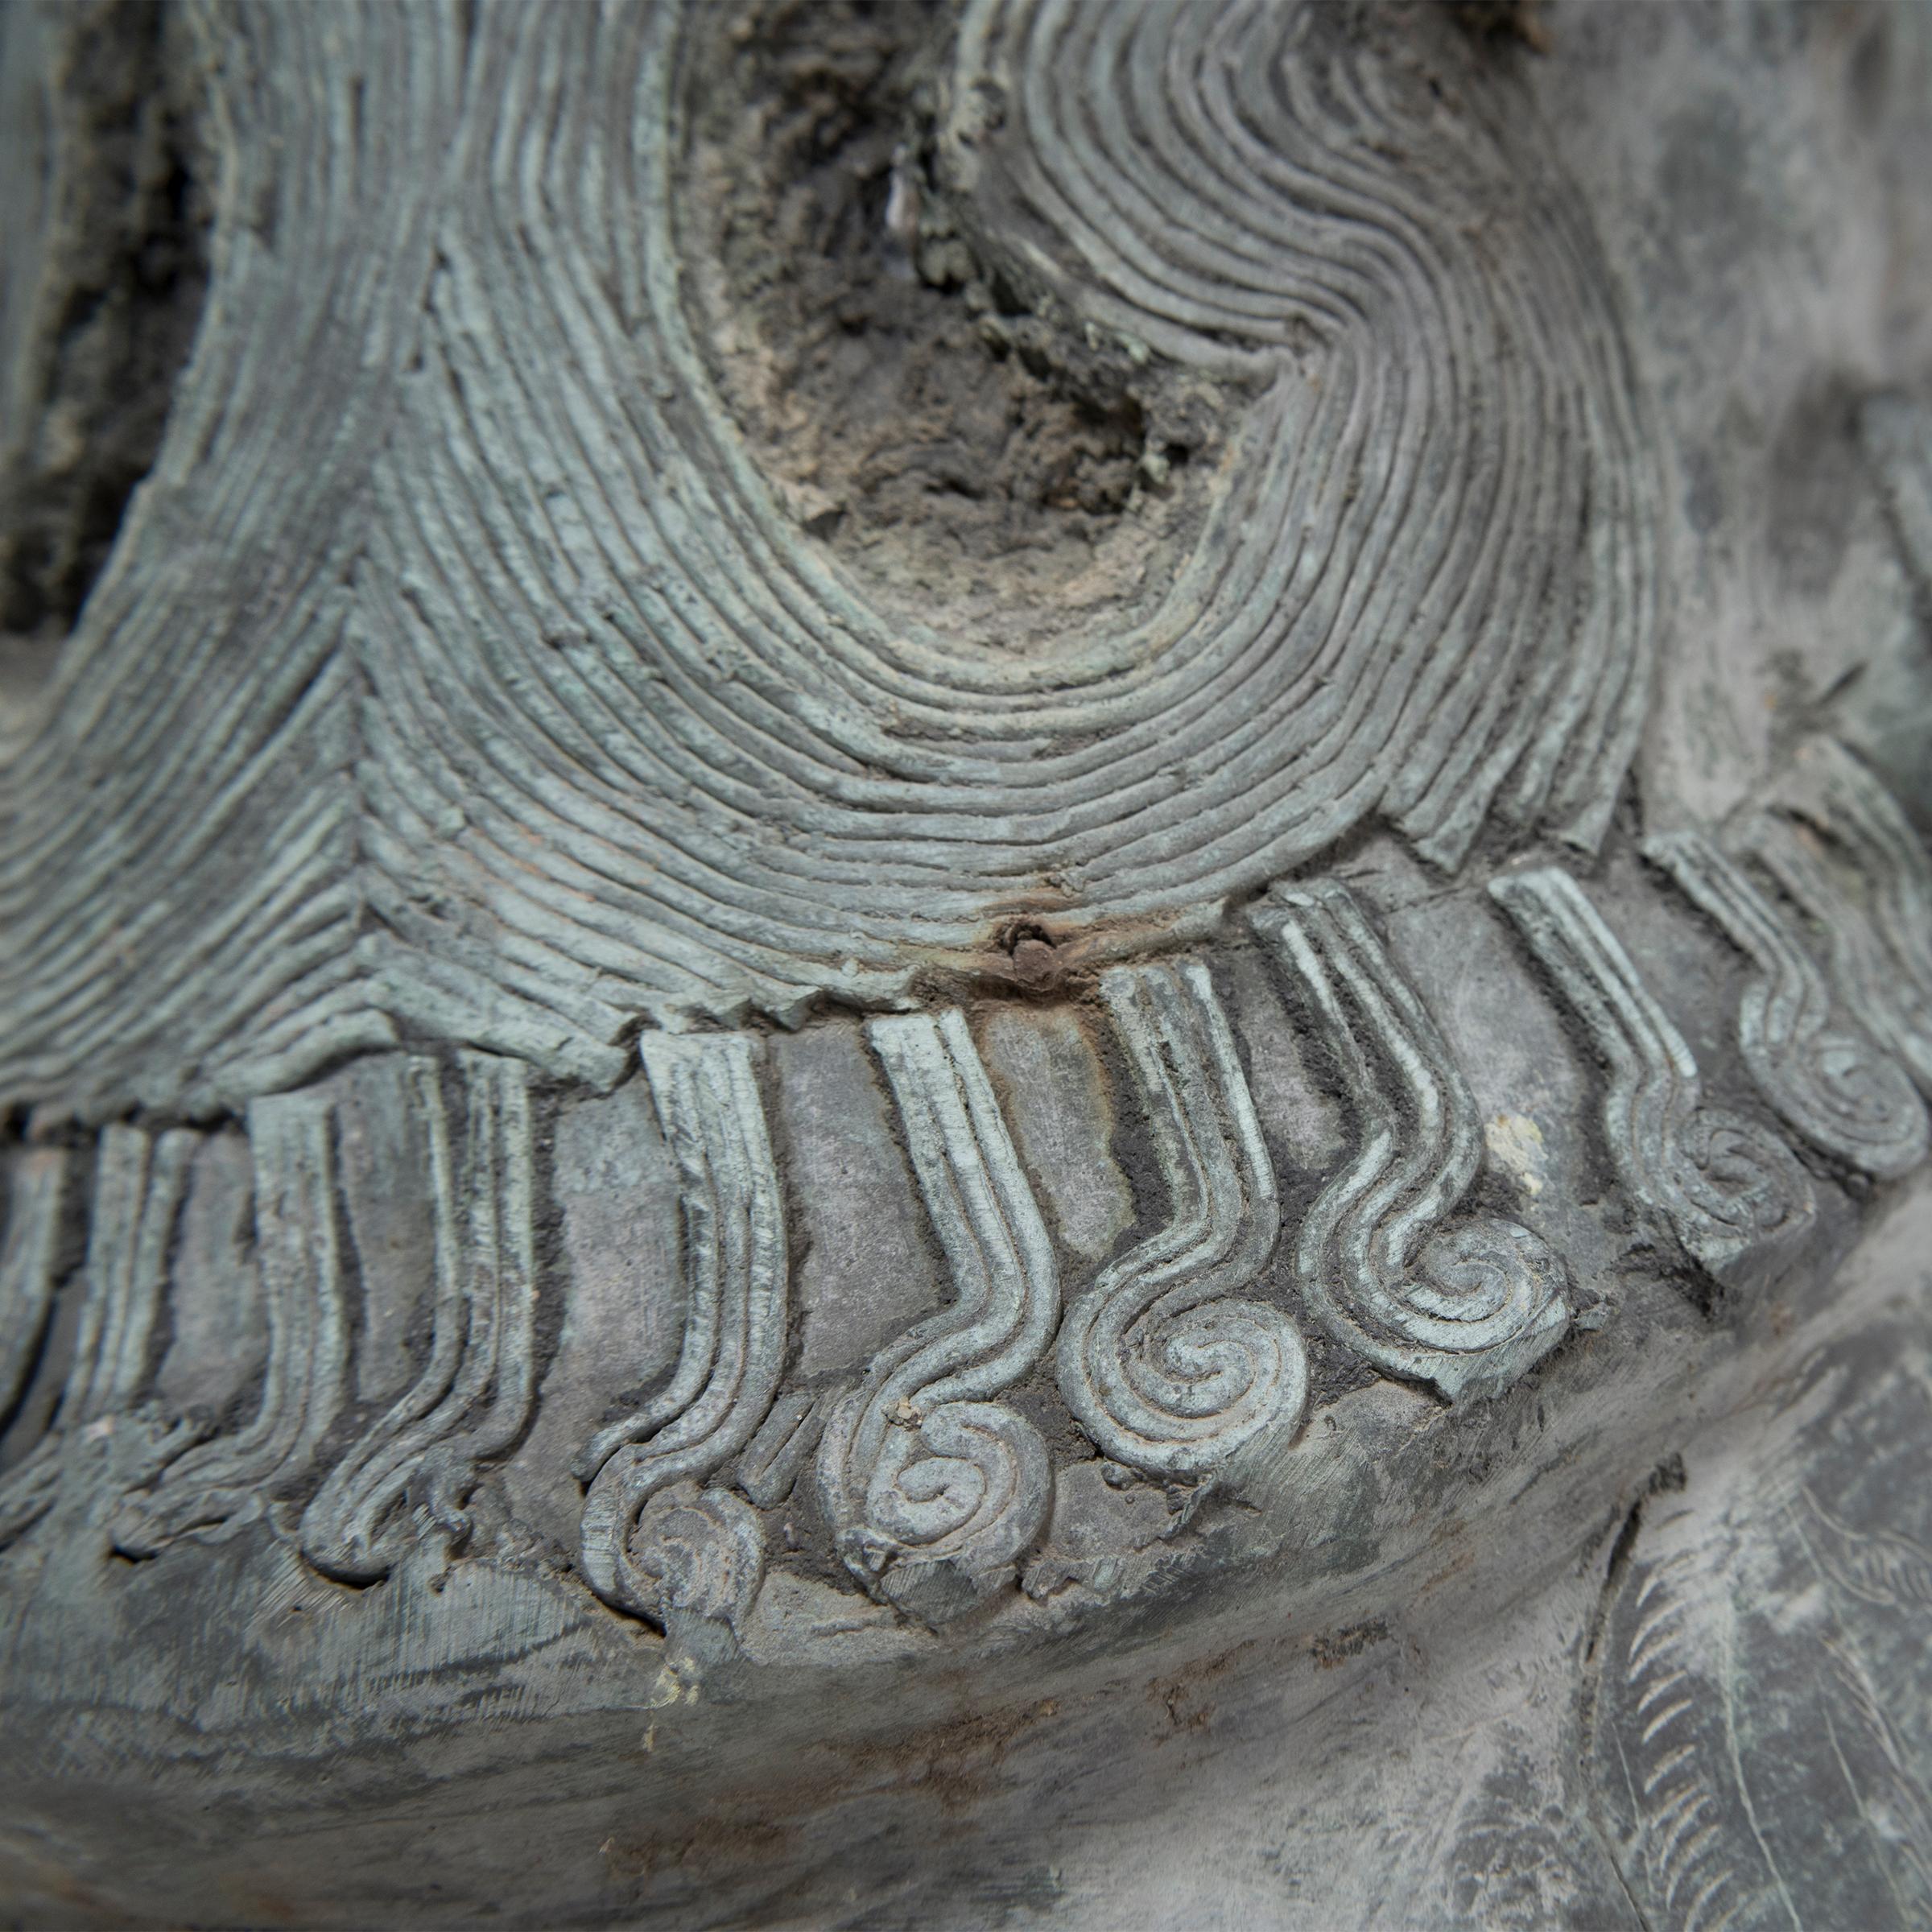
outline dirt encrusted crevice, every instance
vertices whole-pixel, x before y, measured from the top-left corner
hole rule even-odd
[[[720,391],[762,468],[803,529],[855,568],[881,605],[939,623],[955,640],[1019,653],[1048,646],[1071,625],[1157,598],[1199,526],[1220,441],[1218,398],[1206,382],[1031,308],[996,261],[982,258],[939,184],[935,152],[956,9],[943,0],[733,0],[688,14],[682,71],[687,144],[681,239],[699,330]]]
[[[159,0],[94,0],[57,15],[63,49],[53,76],[52,204],[27,357],[26,407],[13,442],[0,453],[0,642],[14,676],[31,675],[72,629],[114,543],[130,495],[153,464],[178,377],[198,328],[208,279],[208,195],[194,116],[191,62],[180,43],[181,23]]]

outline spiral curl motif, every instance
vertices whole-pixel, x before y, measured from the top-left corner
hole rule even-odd
[[[1304,989],[1315,1018],[1338,1061],[1362,1126],[1356,1159],[1319,1197],[1304,1224],[1297,1253],[1297,1273],[1307,1303],[1330,1333],[1392,1373],[1430,1383],[1448,1397],[1496,1394],[1554,1348],[1570,1323],[1563,1263],[1530,1229],[1490,1215],[1451,1219],[1478,1170],[1482,1143],[1474,1101],[1435,1022],[1346,888],[1333,881],[1306,888],[1277,887],[1250,920]]]
[[[220,1541],[260,1516],[278,1489],[310,1477],[345,1402],[353,1333],[348,1272],[336,1228],[340,1204],[332,1104],[313,1093],[267,1097],[251,1104],[246,1116],[253,1172],[255,1257],[266,1328],[266,1353],[253,1415],[232,1433],[183,1441],[153,1480],[126,1498],[114,1524],[115,1546],[126,1555],[148,1556],[184,1534]]]
[[[1674,1108],[1667,1133],[1670,1155],[1660,1176],[1670,1193],[1675,1219],[1699,1218],[1700,1241],[1733,1242],[1744,1248],[1777,1236],[1791,1219],[1793,1198],[1791,1179],[1796,1170],[1786,1148],[1753,1122],[1724,1109],[1703,1105]]]
[[[588,1486],[580,1526],[581,1561],[591,1585],[607,1602],[656,1621],[679,1601],[680,1579],[703,1571],[657,1541],[668,1520],[653,1499],[710,1477],[749,1444],[772,1406],[786,1350],[789,1263],[782,1191],[758,1088],[753,1038],[746,1034],[653,1034],[639,1045],[660,1123],[679,1172],[687,1305],[680,1354],[669,1382],[643,1408],[602,1430],[580,1456],[576,1470]],[[705,1492],[704,1508],[734,1550],[758,1533],[757,1518],[729,1499]],[[732,1575],[748,1574],[742,1551],[731,1558]]]
[[[419,1377],[334,1466],[303,1514],[303,1552],[320,1569],[345,1580],[369,1582],[387,1573],[415,1531],[414,1514],[435,1525],[452,1548],[466,1542],[472,1527],[467,1505],[481,1461],[502,1452],[522,1432],[534,1397],[536,1287],[534,1221],[534,1153],[526,1067],[498,1056],[467,1053],[460,1061],[466,1101],[460,1187],[435,1062],[417,1059],[409,1068],[412,1111],[427,1153],[434,1220],[436,1287],[430,1356]],[[394,1284],[405,1298],[415,1284]]]
[[[109,1125],[100,1135],[93,1179],[91,1211],[77,1331],[48,1432],[0,1477],[0,1550],[3,1550],[55,1506],[67,1463],[102,1439],[92,1430],[133,1409],[145,1377],[150,1346],[163,1307],[175,1232],[197,1135],[180,1128],[155,1134],[130,1125]]]
[[[1665,1217],[1689,1255],[1716,1280],[1738,1280],[1809,1224],[1816,1211],[1810,1183],[1785,1144],[1754,1122],[1703,1103],[1696,1063],[1686,1042],[1645,985],[1632,959],[1575,880],[1556,868],[1498,877],[1488,888],[1591,1033],[1610,1071],[1603,1113],[1608,1150],[1625,1183],[1641,1202]]]
[[[1928,1151],[1927,1116],[1905,1072],[1836,1007],[1824,977],[1777,908],[1735,861],[1703,833],[1688,830],[1654,836],[1644,843],[1645,857],[1666,871],[1688,897],[1752,963],[1753,972],[1739,1004],[1737,1034],[1741,1054],[1760,1091],[1780,1116],[1815,1146],[1879,1178],[1896,1178],[1918,1165]]]
[[[1096,1444],[1114,1460],[1161,1476],[1204,1476],[1262,1426],[1294,1427],[1307,1403],[1306,1353],[1295,1326],[1280,1310],[1234,1296],[1256,1282],[1274,1251],[1280,1220],[1275,1180],[1225,1017],[1204,966],[1189,961],[1111,969],[1101,976],[1101,992],[1133,1071],[1170,1202],[1169,1219],[1158,1232],[1105,1268],[1066,1315],[1057,1346],[1059,1383],[1070,1408]]]
[[[819,1486],[844,1562],[873,1593],[933,1624],[963,1612],[1011,1578],[1013,1563],[1044,1526],[1052,1492],[1051,1460],[1038,1430],[1015,1411],[990,1399],[1020,1377],[1046,1351],[1059,1313],[1059,1273],[1048,1236],[962,1014],[953,1010],[873,1020],[867,1030],[893,1090],[919,1189],[957,1290],[956,1302],[884,1347],[873,1361],[863,1385],[834,1408],[819,1447]]]
[[[1868,768],[1836,741],[1818,737],[1803,744],[1776,789],[1774,802],[1781,816],[1763,811],[1748,822],[1740,840],[1825,932],[1833,980],[1847,1006],[1900,1060],[1922,1094],[1932,1103],[1932,860],[1905,813]],[[1849,862],[1861,888],[1855,897],[1838,883],[1812,835],[1801,837],[1789,819],[1802,821],[1839,860]]]
[[[661,1624],[675,1614],[738,1630],[753,1607],[766,1571],[766,1545],[762,1522],[752,1506],[729,1491],[685,1479],[651,1495],[630,1532],[619,1565],[625,1600],[638,1612]]]

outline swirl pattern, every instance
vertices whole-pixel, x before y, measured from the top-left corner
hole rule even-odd
[[[1817,828],[1862,875],[1865,904],[1852,915],[1868,931],[1850,943],[1872,952],[1869,992],[1875,992],[1884,1034],[1901,1054],[1923,1093],[1932,1100],[1932,860],[1901,807],[1865,766],[1836,741],[1819,737],[1802,745],[1777,792],[1776,802],[1785,811]],[[1822,873],[1814,869],[1807,877],[1801,860],[1790,872],[1826,906],[1839,895],[1823,890]]]
[[[757,1513],[747,1502],[728,1490],[686,1479],[654,1492],[642,1508],[631,1539],[626,1585],[635,1599],[652,1604],[655,1619],[673,1624],[688,1639],[694,1624],[717,1625],[720,1635],[739,1631],[756,1600],[765,1574],[766,1550],[763,1529]]]
[[[1356,1159],[1323,1190],[1304,1223],[1297,1252],[1297,1274],[1309,1308],[1331,1335],[1390,1373],[1431,1384],[1449,1399],[1492,1395],[1517,1380],[1560,1341],[1570,1320],[1563,1264],[1534,1232],[1489,1215],[1450,1219],[1476,1177],[1483,1146],[1475,1103],[1435,1022],[1344,886],[1331,882],[1308,888],[1278,886],[1249,919],[1302,986],[1362,1123]]]
[[[679,1357],[668,1384],[641,1410],[599,1432],[577,1460],[588,1488],[580,1525],[581,1564],[592,1587],[608,1603],[658,1622],[682,1603],[682,1579],[710,1572],[655,1540],[671,1519],[646,1508],[662,1492],[709,1476],[747,1447],[766,1418],[783,1368],[787,1338],[789,1261],[782,1192],[758,1089],[752,1037],[742,1034],[680,1036],[653,1033],[639,1046],[660,1123],[679,1174],[687,1302]],[[733,1546],[761,1530],[737,1505],[706,1501],[700,1513],[724,1529]],[[734,1576],[748,1574],[741,1551],[728,1566]]]
[[[1928,1151],[1927,1117],[1905,1075],[1865,1034],[1835,1012],[1826,981],[1776,908],[1738,865],[1701,832],[1683,831],[1650,837],[1642,848],[1752,962],[1755,970],[1740,1003],[1736,1030],[1743,1059],[1768,1102],[1814,1146],[1880,1178],[1896,1178],[1918,1165]]]
[[[936,1015],[894,1016],[870,1022],[867,1031],[892,1087],[919,1189],[958,1293],[955,1303],[892,1341],[874,1356],[863,1385],[833,1408],[819,1449],[820,1493],[847,1567],[874,1593],[933,1624],[966,1611],[1004,1583],[1045,1522],[1052,1492],[1051,1459],[1038,1429],[1015,1411],[992,1400],[1042,1357],[1059,1315],[1058,1268],[1045,1227],[963,1017],[956,1008]]]
[[[1257,1430],[1271,1425],[1292,1430],[1307,1403],[1306,1352],[1292,1323],[1278,1310],[1235,1296],[1256,1282],[1274,1253],[1280,1223],[1274,1178],[1225,1017],[1204,966],[1189,961],[1113,968],[1101,976],[1100,989],[1133,1073],[1171,1206],[1164,1226],[1106,1267],[1067,1314],[1056,1347],[1059,1385],[1070,1409],[1101,1451],[1116,1461],[1161,1476],[1205,1476]]]
[[[1932,1000],[1901,972],[1867,906],[1850,896],[1810,840],[1785,818],[1761,811],[1749,814],[1730,836],[1734,850],[1759,865],[1823,935],[1831,987],[1847,1010],[1882,1045],[1889,1049],[1921,1093],[1932,1099]]]
[[[795,1015],[821,997],[890,1005],[934,969],[977,970],[1016,915],[1110,957],[1214,925],[1220,906],[1380,812],[1448,865],[1492,817],[1596,842],[1632,751],[1651,675],[1656,506],[1640,390],[1580,201],[1470,63],[1448,104],[1377,37],[1340,32],[1320,5],[985,0],[963,22],[939,147],[976,241],[1064,321],[1227,384],[1242,422],[1203,526],[1158,605],[1127,620],[1083,619],[1037,657],[965,646],[939,610],[891,615],[782,508],[728,417],[686,306],[689,239],[679,229],[679,8],[609,4],[486,11],[469,35],[457,9],[344,8],[324,34],[301,9],[244,10],[237,31],[272,44],[220,70],[370,78],[353,105],[238,101],[204,330],[155,476],[46,706],[0,768],[0,1001],[17,1022],[0,1059],[0,1092],[106,1114],[135,1100],[221,1108],[410,1028],[609,1084],[638,1021]],[[380,184],[400,171],[423,187],[398,215]],[[170,617],[185,571],[205,625]],[[272,213],[282,270],[250,240]]]
[[[1633,960],[1573,878],[1551,868],[1498,877],[1488,888],[1590,1032],[1610,1071],[1602,1113],[1610,1155],[1625,1184],[1640,1200],[1666,1218],[1690,1257],[1720,1282],[1739,1279],[1810,1223],[1815,1212],[1810,1183],[1784,1144],[1750,1121],[1703,1103],[1697,1064],[1688,1045],[1645,985]]]

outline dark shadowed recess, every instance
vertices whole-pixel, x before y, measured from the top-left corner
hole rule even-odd
[[[0,457],[0,683],[17,687],[43,674],[78,616],[113,545],[132,493],[154,463],[174,389],[200,320],[208,277],[208,199],[192,115],[193,76],[178,19],[156,0],[89,0],[54,15],[62,44],[52,67],[46,232],[30,323],[21,345],[25,407]]]
[[[1011,643],[1009,605],[1044,596],[1075,605],[1131,592],[1148,543],[1179,536],[1190,519],[1178,472],[1206,453],[1217,428],[1211,399],[1043,312],[1000,263],[984,257],[951,202],[934,152],[956,10],[942,0],[733,0],[691,13],[684,60],[690,171],[680,204],[708,310],[698,334],[712,349],[720,389],[783,498],[803,526],[865,573],[874,594],[929,614],[937,600],[966,628],[1001,607],[994,628]],[[1110,538],[1137,547],[1117,555]]]

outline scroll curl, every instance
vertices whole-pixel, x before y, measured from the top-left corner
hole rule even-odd
[[[103,1129],[97,1145],[79,1326],[75,1346],[49,1431],[0,1481],[0,1549],[4,1549],[52,1509],[60,1495],[63,1473],[80,1442],[97,1425],[131,1412],[141,1394],[167,1280],[168,1259],[198,1133],[178,1129],[155,1135],[132,1126],[114,1125]]]
[[[346,1580],[367,1582],[387,1574],[421,1521],[432,1525],[451,1548],[460,1547],[471,1534],[467,1504],[480,1461],[510,1447],[526,1422],[533,1394],[535,1295],[532,1157],[527,1068],[515,1060],[469,1052],[460,1061],[467,1104],[460,1191],[436,1063],[420,1059],[409,1067],[413,1110],[427,1146],[434,1220],[436,1278],[430,1357],[411,1387],[365,1431],[331,1471],[302,1517],[303,1552],[319,1569]]]
[[[1810,1184],[1784,1143],[1749,1120],[1703,1103],[1697,1064],[1686,1042],[1645,985],[1633,960],[1576,882],[1560,869],[1551,868],[1501,877],[1489,888],[1588,1030],[1610,1069],[1602,1113],[1608,1150],[1620,1176],[1639,1200],[1666,1219],[1690,1256],[1715,1278],[1728,1282],[1810,1223],[1815,1209]]]
[[[990,1399],[1020,1377],[1046,1351],[1059,1311],[1059,1272],[1046,1230],[962,1014],[952,1009],[940,1014],[894,1016],[871,1022],[867,1031],[894,1093],[919,1186],[959,1294],[955,1303],[881,1348],[861,1387],[834,1408],[819,1448],[819,1484],[844,1562],[873,1593],[932,1623],[964,1612],[1000,1586],[1044,1525],[1051,1496],[1051,1462],[1038,1429],[1015,1411]]]
[[[267,1330],[266,1356],[254,1414],[233,1434],[187,1443],[143,1488],[126,1498],[114,1525],[116,1546],[126,1554],[147,1556],[188,1532],[217,1538],[259,1517],[281,1484],[306,1474],[343,1401],[349,1332],[337,1224],[330,1105],[316,1096],[296,1094],[251,1102],[246,1118],[254,1175],[257,1265]]]
[[[1570,1323],[1563,1263],[1530,1229],[1493,1215],[1454,1216],[1480,1164],[1482,1141],[1475,1103],[1436,1024],[1344,886],[1330,882],[1307,887],[1278,887],[1250,919],[1302,985],[1363,1125],[1354,1162],[1324,1191],[1311,1211],[1298,1243],[1297,1272],[1307,1304],[1331,1334],[1392,1374],[1432,1384],[1447,1398],[1496,1394],[1556,1346]]]
[[[1058,1381],[1066,1402],[1096,1445],[1116,1461],[1166,1477],[1209,1474],[1250,1435],[1271,1423],[1292,1428],[1307,1405],[1307,1353],[1293,1322],[1278,1309],[1238,1297],[1267,1267],[1279,1233],[1279,1208],[1274,1174],[1225,1018],[1204,966],[1189,961],[1113,968],[1101,976],[1101,992],[1134,1075],[1170,1203],[1167,1220],[1155,1233],[1101,1269],[1092,1287],[1070,1306],[1057,1343]]]
[[[1896,1178],[1918,1165],[1928,1151],[1927,1116],[1905,1074],[1866,1033],[1836,1009],[1824,977],[1777,908],[1736,863],[1703,833],[1686,830],[1653,836],[1642,847],[1646,857],[1668,872],[1689,898],[1750,959],[1755,969],[1740,1002],[1736,1029],[1740,1052],[1760,1091],[1780,1116],[1814,1146],[1879,1178]]]
[[[1878,780],[1844,748],[1829,739],[1813,739],[1802,746],[1776,792],[1777,811],[1763,811],[1747,819],[1733,840],[1739,850],[1759,861],[1825,935],[1831,979],[1846,1008],[1897,1056],[1922,1095],[1932,1101],[1932,864],[1910,823]],[[1857,898],[1845,890],[1825,858],[1818,833],[1856,871],[1864,890]]]
[[[680,1484],[694,1488],[745,1449],[766,1417],[782,1373],[786,1352],[789,1266],[782,1191],[758,1091],[752,1035],[646,1034],[639,1049],[661,1125],[679,1174],[687,1302],[681,1352],[670,1381],[649,1403],[599,1433],[578,1459],[577,1473],[588,1484],[580,1525],[581,1562],[592,1587],[606,1601],[658,1623],[678,1608],[708,1616],[722,1605],[729,1623],[748,1608],[762,1571],[762,1530],[749,1509],[711,1488],[677,1506],[653,1502]]]

